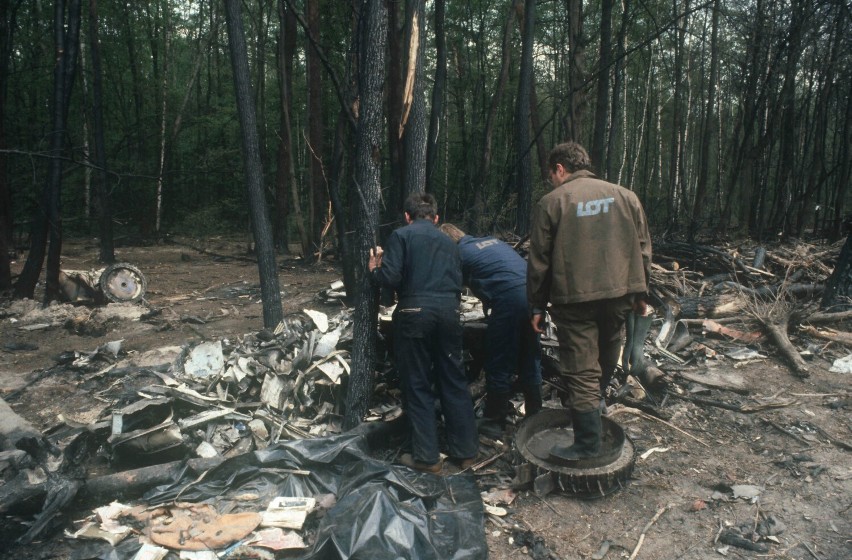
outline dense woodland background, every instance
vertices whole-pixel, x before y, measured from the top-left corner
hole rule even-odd
[[[22,242],[30,251],[26,269],[17,280],[16,294],[29,297],[46,255],[48,278],[58,269],[62,235],[97,235],[101,241],[101,259],[112,260],[113,242],[176,233],[199,235],[243,231],[270,238],[270,251],[299,253],[311,260],[332,249],[357,256],[348,268],[347,284],[354,282],[363,251],[400,223],[401,201],[408,192],[426,190],[438,196],[441,216],[477,234],[525,235],[532,203],[546,190],[545,157],[555,143],[573,138],[588,147],[598,174],[638,192],[656,234],[688,239],[750,236],[762,240],[806,236],[839,238],[849,206],[852,153],[852,15],[846,0],[634,0],[587,2],[580,0],[166,0],[98,2],[94,0],[1,0],[0,13],[0,239],[7,249]],[[0,288],[13,286],[6,257],[0,258]]]

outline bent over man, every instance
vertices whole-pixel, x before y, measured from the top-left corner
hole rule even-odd
[[[459,311],[462,282],[461,266],[457,245],[435,227],[438,221],[436,202],[432,194],[414,193],[405,200],[404,214],[407,225],[394,231],[388,238],[384,252],[380,246],[371,253],[368,266],[374,281],[396,291],[398,300],[393,316],[395,362],[400,375],[404,399],[404,407],[411,426],[412,456],[403,456],[402,463],[418,470],[436,473],[441,471],[435,407],[435,390],[439,397],[447,431],[449,454],[464,469],[472,464],[479,449],[472,401],[464,371],[462,349],[463,334]]]
[[[487,430],[502,431],[509,413],[512,393],[512,377],[516,373],[524,395],[525,415],[530,416],[541,410],[541,353],[539,337],[530,327],[526,291],[527,263],[510,245],[491,236],[475,237],[468,235],[453,224],[445,223],[439,228],[458,244],[462,265],[463,281],[482,302],[487,317],[485,370],[486,374],[486,397],[484,415]]]
[[[569,390],[574,442],[571,446],[556,445],[549,451],[553,460],[570,462],[597,456],[601,446],[600,383],[602,372],[616,368],[621,342],[621,329],[631,308],[643,312],[648,286],[651,258],[651,243],[644,211],[637,197],[632,191],[597,178],[589,169],[591,165],[587,151],[577,143],[558,144],[549,154],[550,181],[554,189],[540,199],[533,211],[527,286],[528,299],[532,310],[532,327],[537,332],[542,332],[542,319],[547,303],[551,304],[550,314],[557,328],[561,374]]]

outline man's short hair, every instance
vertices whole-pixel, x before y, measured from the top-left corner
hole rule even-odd
[[[408,196],[404,204],[404,211],[409,214],[411,219],[434,219],[437,214],[437,202],[433,195],[426,193],[421,193],[417,192]]]
[[[572,173],[577,171],[591,168],[591,162],[587,151],[579,144],[575,142],[567,142],[556,145],[551,151],[548,158],[548,165],[551,170],[555,170],[557,164],[561,164],[567,172]]]
[[[449,223],[443,223],[439,228],[442,232],[449,236],[453,241],[457,243],[466,235],[465,232],[453,224]]]

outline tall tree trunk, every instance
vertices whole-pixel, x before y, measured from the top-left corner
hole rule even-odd
[[[6,103],[8,91],[9,66],[12,49],[14,33],[17,24],[16,19],[17,12],[22,0],[0,2],[0,291],[5,291],[12,287],[9,253],[13,243],[13,219],[11,191],[8,178],[8,156],[4,151],[7,147],[5,124],[6,120]]]
[[[403,66],[402,59],[403,48],[401,42],[402,37],[399,11],[404,4],[398,0],[384,0],[386,5],[388,34],[387,35],[387,64],[386,73],[387,77],[386,94],[388,163],[389,183],[387,190],[388,194],[383,222],[394,223],[400,220],[405,190],[404,183],[402,141],[400,130],[402,119],[403,84],[402,77]]]
[[[60,201],[62,173],[62,156],[71,90],[73,85],[77,60],[81,9],[79,0],[69,0],[66,30],[66,5],[64,0],[57,0],[54,5],[54,36],[55,54],[53,99],[51,104],[52,116],[51,146],[48,175],[43,192],[41,206],[36,208],[33,218],[30,251],[21,274],[14,288],[16,298],[32,298],[47,252],[47,268],[45,272],[45,304],[59,295],[59,270],[61,250],[61,214]]]
[[[406,68],[406,74],[402,121],[400,129],[400,134],[403,140],[404,160],[404,196],[417,192],[425,192],[426,147],[428,120],[426,112],[426,82],[424,74],[425,33],[424,0],[406,0],[406,29],[408,61]]]
[[[715,126],[716,76],[718,69],[719,52],[718,43],[719,7],[719,0],[714,0],[712,10],[711,53],[711,58],[709,74],[707,78],[707,103],[702,128],[703,134],[700,142],[699,173],[688,232],[688,240],[693,243],[700,224],[701,214],[705,201],[710,167],[717,168],[716,164],[710,161],[710,147],[713,140],[713,131]]]
[[[683,97],[684,63],[686,47],[685,40],[688,21],[689,0],[683,0],[684,4],[683,12],[679,12],[679,0],[673,0],[673,15],[677,20],[674,73],[673,78],[674,82],[669,168],[669,179],[667,200],[667,229],[670,233],[678,228],[679,221],[677,217],[681,203],[680,198],[683,187],[681,183],[683,169]]]
[[[369,407],[373,381],[377,327],[378,291],[366,274],[368,253],[375,245],[380,187],[383,79],[387,22],[383,0],[362,0],[358,33],[360,41],[358,73],[360,111],[356,134],[356,149],[354,163],[354,185],[361,203],[357,213],[356,232],[358,240],[355,248],[360,289],[356,296],[353,336],[352,365],[347,392],[343,427],[348,430],[360,424]]]
[[[233,69],[234,83],[242,138],[241,143],[243,154],[252,226],[257,253],[263,312],[264,328],[274,329],[283,318],[280,289],[270,222],[265,203],[265,194],[255,111],[251,89],[246,46],[240,10],[240,0],[225,0],[230,55]]]
[[[278,0],[279,32],[277,47],[277,64],[279,95],[279,124],[275,192],[275,210],[273,225],[275,247],[283,254],[289,254],[288,216],[290,212],[289,195],[289,186],[295,179],[292,152],[292,135],[290,123],[292,80],[292,61],[295,54],[296,42],[295,38],[296,28],[296,20],[287,5],[286,0]]]
[[[476,174],[470,199],[473,204],[473,212],[468,214],[467,227],[468,231],[479,231],[477,220],[482,218],[486,214],[485,193],[491,166],[493,134],[498,111],[508,82],[511,59],[511,32],[517,17],[522,7],[523,0],[512,0],[503,30],[500,70],[485,120],[483,135],[482,148],[478,169]]]
[[[583,36],[583,0],[566,0],[566,8],[569,18],[569,30],[568,34],[569,52],[569,91],[568,106],[569,110],[568,121],[564,126],[565,132],[565,140],[572,140],[577,141],[582,131],[586,107],[585,95],[582,90],[586,75],[585,68],[585,40]]]
[[[626,158],[627,148],[626,142],[627,132],[626,127],[622,127],[622,115],[626,116],[624,105],[628,100],[621,101],[621,92],[626,91],[625,82],[626,37],[631,16],[631,0],[623,0],[622,5],[622,15],[616,41],[616,51],[613,62],[613,76],[611,120],[610,130],[608,136],[606,155],[607,166],[605,176],[610,180],[621,184],[621,170],[616,174],[613,170],[617,160],[616,155],[616,143],[623,138],[621,151],[624,157],[621,161],[623,165]]]
[[[517,234],[524,237],[529,231],[531,217],[532,195],[532,170],[530,132],[530,111],[531,89],[533,70],[533,50],[535,26],[535,0],[525,0],[521,62],[515,120],[516,134],[516,152],[518,159],[518,166],[516,178],[517,200]]]
[[[159,235],[161,228],[164,180],[166,156],[167,131],[168,72],[170,53],[170,35],[171,31],[168,16],[169,6],[166,2],[163,6],[162,16],[163,20],[162,30],[164,37],[162,75],[160,134],[160,142],[159,161],[156,192],[155,226],[155,230]]]
[[[440,124],[444,111],[444,99],[447,69],[446,37],[444,28],[445,12],[445,0],[435,0],[434,14],[435,18],[435,33],[436,51],[435,76],[432,94],[432,103],[426,154],[426,175],[425,190],[431,193],[434,189],[434,175],[437,166],[438,150],[438,140],[440,132]]]
[[[93,85],[92,109],[95,155],[95,160],[98,168],[96,186],[96,191],[100,238],[100,262],[109,264],[115,262],[111,206],[110,200],[109,177],[107,172],[106,149],[104,135],[102,69],[98,24],[97,0],[89,0],[89,36],[92,61]]]
[[[602,0],[601,7],[600,36],[600,45],[598,67],[597,91],[592,148],[590,155],[593,166],[603,178],[607,178],[608,164],[606,158],[606,143],[609,121],[610,75],[612,63],[612,16],[614,0]]]
[[[325,117],[323,107],[322,84],[323,84],[320,58],[316,50],[306,46],[308,93],[307,101],[308,119],[308,140],[309,176],[311,211],[309,234],[310,246],[302,249],[312,251],[304,256],[309,262],[313,260],[313,250],[317,249],[321,243],[321,234],[325,226],[328,203],[328,186],[322,159],[324,152],[323,134]],[[316,41],[320,41],[320,0],[308,0],[305,5],[308,33]]]
[[[129,0],[122,1],[125,42],[128,54],[128,62],[131,75],[134,114],[135,120],[134,132],[132,141],[128,142],[129,154],[138,159],[143,156],[145,149],[145,129],[142,125],[142,116],[144,109],[141,77],[137,62],[139,58],[137,54],[133,21],[130,7],[134,4]]]

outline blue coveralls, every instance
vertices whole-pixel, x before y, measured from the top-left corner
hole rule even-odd
[[[440,460],[433,385],[437,391],[446,425],[449,456],[458,459],[474,458],[478,450],[478,440],[472,400],[464,370],[462,349],[463,333],[459,313],[459,305],[462,282],[459,252],[455,243],[437,229],[430,220],[419,219],[391,233],[386,244],[381,266],[373,271],[373,280],[397,292],[398,302],[393,316],[394,328],[394,355],[405,399],[404,405],[412,430],[412,456],[415,461],[426,464],[434,464]]]
[[[539,336],[531,328],[526,292],[527,263],[511,246],[493,237],[473,237],[467,234],[457,243],[461,256],[464,282],[490,312],[487,318],[485,375],[487,393],[506,393],[511,391],[512,375],[516,372],[522,385],[526,387],[541,385],[541,354]]]

